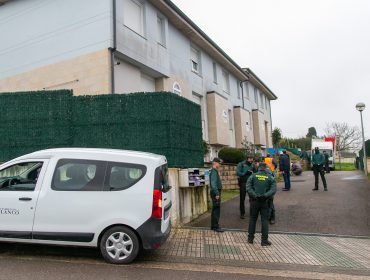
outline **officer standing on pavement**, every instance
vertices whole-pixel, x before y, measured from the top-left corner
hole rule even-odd
[[[268,240],[269,222],[269,210],[268,201],[276,192],[276,184],[275,180],[271,175],[266,172],[266,163],[260,163],[258,172],[254,174],[248,179],[247,184],[247,191],[249,195],[251,207],[250,208],[250,219],[248,233],[248,243],[253,244],[256,228],[256,224],[259,214],[261,215],[262,228],[261,230],[262,234],[261,245],[264,246],[270,246],[271,242]]]
[[[329,162],[329,154],[324,150],[323,152],[325,160],[325,169],[326,173],[330,173]]]
[[[210,187],[210,194],[212,201],[211,223],[211,229],[217,232],[223,232],[219,225],[220,214],[221,198],[222,185],[220,177],[218,171],[219,166],[220,168],[221,160],[218,158],[214,158],[212,162],[212,168],[209,175]]]
[[[247,181],[252,174],[257,171],[255,164],[252,162],[254,161],[253,156],[247,155],[246,160],[243,161],[238,164],[237,167],[236,173],[238,177],[238,181],[240,192],[240,217],[241,219],[245,219],[245,205],[246,189],[246,185]]]
[[[290,158],[285,149],[280,157],[279,164],[279,168],[282,173],[283,173],[284,183],[285,181],[285,187],[281,190],[286,191],[290,191],[291,186],[290,175],[291,164],[290,163]]]
[[[327,183],[325,177],[325,173],[324,168],[325,158],[323,154],[321,154],[318,147],[316,147],[312,156],[313,172],[314,172],[315,182],[315,187],[313,190],[313,191],[317,191],[319,188],[319,177],[318,179],[319,174],[320,174],[324,187],[324,191],[327,191]]]

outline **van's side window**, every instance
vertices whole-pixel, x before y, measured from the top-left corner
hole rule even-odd
[[[120,163],[110,162],[108,163],[107,172],[105,186],[105,190],[110,191],[117,191],[126,189],[132,186],[142,179],[146,172],[146,166],[142,165],[132,164]]]
[[[58,161],[56,168],[54,172],[52,183],[52,189],[58,191],[102,191],[105,174],[106,166],[106,162],[102,161],[83,160],[69,159],[62,159]]]
[[[8,167],[0,171],[0,191],[34,191],[37,183],[38,177],[42,167],[43,162],[23,162]]]

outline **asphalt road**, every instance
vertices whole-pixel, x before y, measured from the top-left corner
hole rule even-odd
[[[326,175],[329,192],[324,192],[321,183],[319,191],[313,193],[314,179],[312,172],[305,172],[302,176],[292,177],[292,188],[290,192],[282,192],[283,183],[278,183],[278,191],[275,197],[276,219],[276,224],[270,227],[270,231],[311,233],[345,235],[366,236],[370,236],[370,182],[359,171],[337,171]],[[246,202],[247,216],[245,220],[241,220],[239,216],[239,197],[236,198],[223,204],[222,203],[220,225],[225,228],[247,230],[249,216],[248,209],[249,203],[247,198]],[[194,222],[189,225],[199,227],[209,227],[210,223],[210,215],[206,214]],[[259,224],[256,229],[261,229]]]
[[[111,265],[104,263],[84,260],[76,261],[77,260],[70,261],[67,259],[45,259],[37,257],[33,258],[22,258],[14,256],[8,257],[0,257],[0,268],[1,266],[0,280],[51,280],[49,279],[57,280],[73,279],[84,280],[102,280],[127,279],[138,280],[146,279],[155,280],[176,279],[213,280],[236,279],[265,280],[279,279],[283,280],[304,279],[300,277],[284,277],[285,272],[277,272],[273,273],[267,270],[255,270],[239,268],[229,269],[226,268],[224,273],[219,267],[215,272],[210,266],[201,267],[196,265],[163,263],[136,263],[132,265],[124,266]]]

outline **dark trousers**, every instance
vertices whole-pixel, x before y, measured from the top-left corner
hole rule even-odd
[[[268,239],[269,223],[269,211],[268,202],[267,200],[263,201],[259,201],[255,200],[251,199],[253,200],[250,200],[250,211],[251,209],[250,217],[248,233],[248,238],[253,240],[254,238],[255,233],[256,229],[256,225],[259,214],[261,215],[261,219],[262,229],[261,228],[262,236],[262,241],[267,241]]]
[[[315,180],[315,189],[318,189],[319,185],[319,174],[320,174],[322,182],[323,182],[324,188],[327,188],[327,184],[325,176],[325,173],[322,165],[318,166],[319,165],[315,165],[314,164],[313,169]]]
[[[330,173],[329,163],[327,161],[325,164],[325,171],[328,173]]]
[[[274,199],[272,198],[270,199],[268,199],[269,216],[269,221],[274,220],[275,220],[275,214]]]
[[[215,229],[219,228],[220,211],[221,199],[221,193],[219,199],[217,200],[215,196],[211,193],[212,204],[211,221],[211,229]]]
[[[243,216],[245,215],[245,205],[246,191],[246,182],[239,180],[238,181],[240,192],[240,215]]]
[[[290,175],[290,171],[284,171],[283,176],[285,184],[285,189],[289,189],[291,188]]]

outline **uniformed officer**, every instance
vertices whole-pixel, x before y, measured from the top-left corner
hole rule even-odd
[[[270,246],[271,242],[268,240],[269,222],[269,210],[268,201],[276,192],[276,184],[275,180],[271,175],[266,172],[266,163],[260,163],[258,172],[254,174],[248,179],[247,184],[247,191],[249,195],[251,207],[250,208],[250,219],[248,233],[248,243],[253,244],[256,227],[256,224],[259,214],[261,215],[262,229],[261,228],[262,233],[261,246]]]
[[[327,181],[326,183],[324,168],[325,158],[323,154],[321,154],[318,147],[316,147],[312,156],[313,172],[314,172],[315,182],[315,187],[312,191],[316,191],[320,188],[318,188],[319,184],[319,177],[318,179],[319,174],[320,174],[324,187],[324,191],[327,191]]]
[[[270,224],[270,225],[274,225],[276,223],[275,221],[276,217],[276,213],[274,205],[274,195],[267,200],[269,211],[268,219]],[[274,178],[276,173],[272,171],[269,167],[269,166],[265,161],[266,165],[266,172]]]
[[[209,179],[210,177],[210,194],[212,201],[211,223],[211,229],[217,232],[223,232],[219,225],[220,213],[221,197],[222,185],[220,177],[218,171],[219,166],[220,168],[221,160],[218,158],[214,158],[212,162],[212,168],[210,172]]]
[[[329,162],[329,154],[324,150],[323,152],[325,160],[325,169],[326,173],[330,173]]]
[[[253,156],[247,155],[246,160],[243,161],[238,164],[237,167],[236,173],[238,177],[238,181],[240,192],[240,217],[241,219],[245,219],[245,206],[246,188],[246,184],[248,179],[253,173],[257,171],[255,164],[252,162],[254,161]]]

